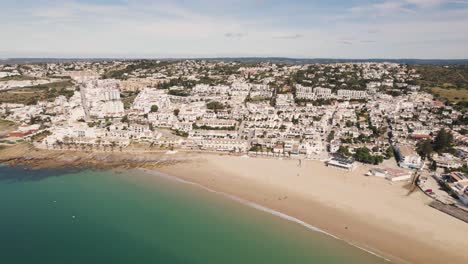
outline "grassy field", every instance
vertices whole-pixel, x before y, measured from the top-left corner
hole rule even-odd
[[[460,103],[464,105],[468,100],[468,65],[452,65],[448,66],[434,65],[414,65],[409,67],[416,70],[420,74],[421,78],[416,82],[425,90],[431,93],[443,101],[448,101],[454,103]]]
[[[48,100],[52,100],[58,96],[63,95],[69,97],[73,95],[73,91],[66,89],[75,86],[69,79],[65,81],[55,82],[53,83],[15,89],[0,92],[0,103],[10,103],[31,104],[35,104],[39,101]]]
[[[468,89],[460,89],[448,88],[432,87],[434,88],[430,88],[431,93],[442,98],[452,102],[468,101]]]
[[[450,66],[428,65],[416,65],[409,67],[416,70],[421,76],[421,79],[417,82],[424,88],[431,88],[435,87],[446,88],[455,88],[468,89],[468,65],[454,65]]]

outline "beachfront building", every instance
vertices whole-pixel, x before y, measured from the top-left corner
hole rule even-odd
[[[327,161],[326,160],[326,165],[342,169],[349,170],[351,171],[352,170],[356,168],[356,164],[355,161],[348,159],[338,157],[334,157]]]
[[[369,171],[366,175],[369,176],[373,176],[377,177],[384,178],[386,177],[388,173],[387,170],[378,168],[374,168],[370,170]]]
[[[461,180],[455,183],[452,189],[464,205],[468,206],[468,179],[464,179],[466,180]]]
[[[464,165],[463,164],[462,160],[448,153],[444,153],[440,155],[434,155],[433,158],[437,165],[437,167],[447,169],[449,170],[454,169],[460,168]]]
[[[208,150],[224,152],[246,152],[248,148],[248,144],[247,142],[243,140],[231,139],[204,139],[196,142],[196,145],[198,145],[200,149],[204,150]]]
[[[400,166],[404,168],[416,169],[420,169],[423,164],[421,157],[419,156],[411,146],[405,145],[401,145],[399,146],[395,146],[394,149]]]

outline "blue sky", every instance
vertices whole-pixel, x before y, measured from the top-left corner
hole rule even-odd
[[[155,0],[0,0],[0,57],[201,57],[240,56],[280,56],[304,58],[438,58],[454,59],[468,58],[468,0],[331,0],[327,1],[301,0],[177,0],[169,1]]]

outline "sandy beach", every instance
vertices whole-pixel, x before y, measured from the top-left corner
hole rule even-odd
[[[55,151],[37,150],[26,143],[0,151],[0,161],[12,165],[22,165],[34,168],[84,168],[121,169],[142,168],[167,174],[202,186],[206,188],[240,198],[288,215],[340,238],[358,247],[371,251],[396,263],[468,263],[468,257],[468,224],[432,208],[426,205],[432,200],[418,190],[408,195],[408,189],[404,188],[407,183],[393,183],[381,178],[364,176],[370,167],[361,165],[352,172],[327,167],[320,161],[303,161],[300,167],[298,160],[285,160],[184,152],[170,153],[166,151],[140,153],[134,152],[105,152]]]
[[[185,154],[193,161],[163,166],[158,171],[201,185],[207,188],[241,198],[289,215],[321,229],[357,246],[376,253],[396,263],[466,263],[468,259],[468,238],[468,224],[427,206],[431,199],[420,192],[415,192],[409,195],[407,189],[403,187],[406,183],[391,183],[384,179],[363,176],[369,169],[363,165],[352,172],[327,167],[317,161],[303,161],[300,167],[297,160],[284,160],[196,154]]]

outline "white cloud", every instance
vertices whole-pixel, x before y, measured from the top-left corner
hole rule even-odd
[[[276,36],[273,38],[278,39],[299,39],[305,37],[301,34],[294,34],[290,35],[286,35]]]
[[[387,0],[365,5],[358,5],[350,9],[346,8],[329,13],[324,12],[316,16],[307,13],[300,20],[297,15],[283,20],[262,10],[262,16],[255,14],[241,18],[216,12],[210,13],[169,2],[133,0],[123,4],[114,4],[100,5],[68,1],[35,7],[13,14],[8,18],[0,16],[0,23],[11,25],[2,30],[2,37],[9,40],[0,42],[0,50],[22,54],[43,54],[47,52],[59,54],[88,54],[88,56],[110,56],[138,55],[167,57],[186,56],[225,56],[229,55],[246,56],[341,57],[447,57],[468,57],[468,50],[462,46],[468,44],[464,36],[468,36],[468,8],[442,9],[437,7],[447,3],[456,4],[461,1],[429,0]],[[330,16],[334,18],[332,26],[319,23],[331,20]],[[234,3],[242,0],[228,0]]]

